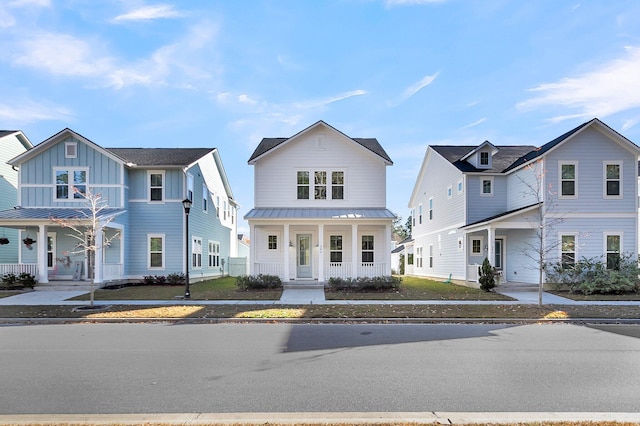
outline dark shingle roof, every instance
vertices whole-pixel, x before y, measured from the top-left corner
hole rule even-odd
[[[515,161],[536,148],[533,146],[496,146],[499,150],[492,158],[492,169],[480,169],[475,167],[466,161],[460,159],[477,147],[475,146],[462,146],[440,145],[430,146],[442,156],[463,172],[492,172],[490,173],[502,172],[511,166]]]
[[[0,137],[3,137],[17,132],[18,131],[12,130],[0,130]]]
[[[104,148],[108,151],[119,157],[128,163],[132,163],[138,166],[185,166],[191,164],[214,150],[211,148]]]

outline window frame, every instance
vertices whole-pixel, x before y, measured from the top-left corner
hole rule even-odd
[[[316,170],[313,172],[314,180],[314,185],[313,183],[314,191],[314,200],[327,200],[327,189],[328,185],[327,180],[327,170]],[[320,178],[320,182],[319,183],[318,178]]]
[[[428,253],[429,259],[429,268],[432,269],[433,269],[434,265],[434,254],[433,256],[434,251],[433,248],[434,248],[433,244],[429,244],[429,249]]]
[[[428,207],[429,217],[429,221],[432,221],[433,219],[434,210],[433,205],[433,197],[430,197],[428,201]]]
[[[483,196],[493,196],[495,191],[494,190],[494,177],[492,176],[488,176],[486,177],[482,177],[480,181],[481,182],[480,189],[480,195]],[[484,192],[484,186],[485,182],[489,182],[490,188],[490,192]]]
[[[278,250],[278,234],[268,234],[267,241],[267,249],[270,250]]]
[[[73,141],[67,141],[69,142],[65,142],[64,146],[65,158],[72,159],[78,158],[78,154],[77,150],[78,146],[77,142]]]
[[[485,167],[489,167],[490,165],[490,152],[488,151],[480,151],[479,154],[479,165],[484,168]]]
[[[457,183],[457,194],[462,194],[464,191],[464,186],[463,179],[459,179]]]
[[[89,185],[89,167],[53,167],[53,193],[55,202],[77,202],[83,199],[87,192]],[[58,172],[66,172],[67,176],[67,184],[58,184]],[[81,185],[77,185],[75,181],[75,176],[77,172],[84,173],[84,181]],[[58,197],[58,187],[66,187],[66,197],[62,198]],[[79,187],[84,187],[84,192],[80,190],[78,192],[82,196],[76,196],[76,192],[73,189]]]
[[[361,263],[375,263],[375,236],[371,234],[367,234],[365,235],[361,235]],[[371,258],[371,260],[365,260],[365,254],[367,255],[367,259]],[[364,240],[367,239],[367,241]]]
[[[330,243],[329,252],[330,252],[329,263],[343,263],[344,236],[340,234],[330,235],[329,239]],[[339,260],[334,260],[334,254],[339,254]],[[337,243],[334,246],[334,240]],[[338,241],[339,243],[339,248],[338,245]]]
[[[186,199],[189,199],[193,204],[194,184],[194,178],[192,174],[187,173],[186,195]]]
[[[453,194],[453,186],[451,185],[450,184],[447,188],[447,198],[450,199],[452,198]]]
[[[310,200],[310,171],[306,170],[296,170],[296,199],[301,200]],[[306,175],[306,184],[304,181],[305,173]],[[306,189],[306,198],[304,195]],[[303,180],[301,183],[301,176]]]
[[[220,242],[218,241],[208,240],[208,264],[209,268],[214,268],[220,266]]]
[[[604,160],[603,163],[603,198],[608,199],[623,199],[623,161],[618,161]],[[607,173],[607,168],[611,165],[618,166],[618,171],[619,175],[617,179],[609,179]],[[608,195],[608,185],[609,181],[618,181],[618,195]]]
[[[578,161],[560,161],[558,165],[558,177],[559,193],[558,197],[561,199],[578,199]],[[574,170],[574,177],[571,179],[563,179],[563,166],[573,166]],[[573,181],[573,195],[563,195],[563,182]]]
[[[344,194],[345,182],[345,172],[340,170],[331,171],[331,200],[345,200]],[[334,183],[334,177],[341,177],[341,182]],[[335,197],[337,189],[340,193],[340,197]]]
[[[603,254],[605,265],[607,270],[618,270],[619,268],[621,257],[623,250],[623,233],[621,232],[610,231],[603,233]],[[609,237],[618,237],[618,250],[617,252],[609,250]],[[609,255],[616,253],[617,255],[616,267],[610,268],[609,259]]]
[[[208,196],[209,192],[207,186],[203,182],[202,189],[202,211],[206,213],[208,213]]]
[[[149,203],[165,203],[165,181],[166,183],[165,174],[165,170],[149,170],[147,173],[148,193],[148,197],[147,199]],[[153,180],[152,176],[159,175],[161,176],[161,182],[160,186],[157,185],[153,186]],[[152,199],[154,189],[160,188],[160,195],[161,199],[157,200]]]
[[[421,202],[418,207],[418,223],[421,224],[422,224],[423,208],[423,206]]]
[[[149,270],[162,270],[166,269],[166,248],[166,234],[160,234],[154,233],[152,234],[147,234],[147,266]],[[152,255],[160,253],[161,257],[161,266],[152,266]],[[160,239],[161,243],[161,249],[159,252],[158,250],[152,251],[152,239]]]
[[[414,267],[422,269],[423,267],[423,246],[416,246],[414,263]]]
[[[560,233],[558,238],[560,243],[559,246],[559,256],[560,262],[563,268],[574,268],[577,260],[578,237],[578,233],[566,232]],[[572,250],[565,250],[564,237],[573,237],[573,243]],[[565,262],[565,254],[572,254],[573,256],[572,262]]]
[[[202,269],[202,238],[197,236],[192,236],[191,241],[191,266],[194,270],[198,269]]]
[[[471,237],[471,255],[482,255],[482,245],[483,241],[482,237]],[[475,243],[478,242],[478,251],[475,251]]]

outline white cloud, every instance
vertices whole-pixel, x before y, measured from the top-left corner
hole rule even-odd
[[[253,105],[257,104],[257,101],[251,98],[248,95],[244,94],[240,94],[237,99],[239,103]]]
[[[438,77],[439,73],[424,76],[421,80],[409,87],[404,91],[402,95],[403,99],[407,99],[411,97],[425,87],[429,85]]]
[[[1,6],[0,7],[0,28],[9,28],[15,25],[16,22],[14,16],[6,10]]]
[[[15,100],[8,104],[4,104],[0,103],[0,124],[4,121],[11,123],[8,127],[12,128],[16,125],[26,124],[38,121],[49,120],[67,120],[73,115],[68,109],[56,105],[52,105],[46,102],[36,102],[29,100]]]
[[[622,126],[620,131],[625,132],[630,129],[636,125],[640,122],[640,117],[636,117],[634,118],[625,120]]]
[[[610,61],[601,65],[592,71],[576,77],[564,78],[558,82],[542,84],[530,90],[538,95],[517,105],[517,109],[530,110],[550,106],[573,111],[572,113],[560,115],[550,118],[549,121],[556,122],[574,118],[583,118],[604,117],[640,107],[640,78],[640,47],[626,47],[626,55],[622,58]]]
[[[51,5],[51,0],[14,0],[9,3],[9,6],[14,7],[27,7],[31,6],[42,7],[50,7]]]
[[[336,95],[326,98],[298,102],[294,104],[295,107],[301,109],[306,109],[321,108],[330,104],[344,100],[352,97],[365,95],[368,93],[364,90],[356,90],[350,91]]]
[[[168,18],[175,18],[183,16],[183,12],[176,11],[172,5],[160,4],[162,5],[152,5],[141,7],[115,17],[112,21],[116,23],[130,21],[141,21]]]
[[[463,129],[465,129],[469,128],[474,127],[486,121],[486,118],[482,118],[474,122],[467,125],[463,126]]]

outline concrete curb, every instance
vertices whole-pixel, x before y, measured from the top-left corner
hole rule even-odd
[[[133,425],[146,424],[179,425],[247,424],[252,425],[275,424],[334,424],[338,423],[357,424],[383,424],[405,422],[421,424],[466,424],[489,423],[497,424],[531,422],[576,422],[597,421],[630,422],[640,423],[640,413],[571,412],[399,412],[379,412],[375,413],[351,412],[336,413],[326,412],[310,412],[306,413],[176,413],[142,414],[34,414],[0,415],[0,425],[53,425],[58,424],[81,425]]]

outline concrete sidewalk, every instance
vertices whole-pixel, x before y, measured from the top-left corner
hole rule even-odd
[[[320,288],[288,288],[283,291],[280,300],[263,301],[259,300],[167,300],[108,300],[108,304],[131,305],[174,305],[178,304],[217,305],[229,304],[234,305],[294,305],[317,304],[352,305],[380,304],[415,305],[449,305],[453,304],[468,305],[501,305],[538,304],[538,292],[529,287],[520,288],[508,287],[502,288],[498,287],[496,292],[515,299],[511,301],[459,300],[326,300],[324,290]],[[86,305],[87,301],[75,301],[67,300],[89,292],[78,290],[40,290],[23,293],[11,297],[0,298],[0,306],[13,305],[74,305],[79,306]],[[576,301],[551,294],[543,291],[543,305],[601,305],[624,306],[640,306],[640,301]]]

